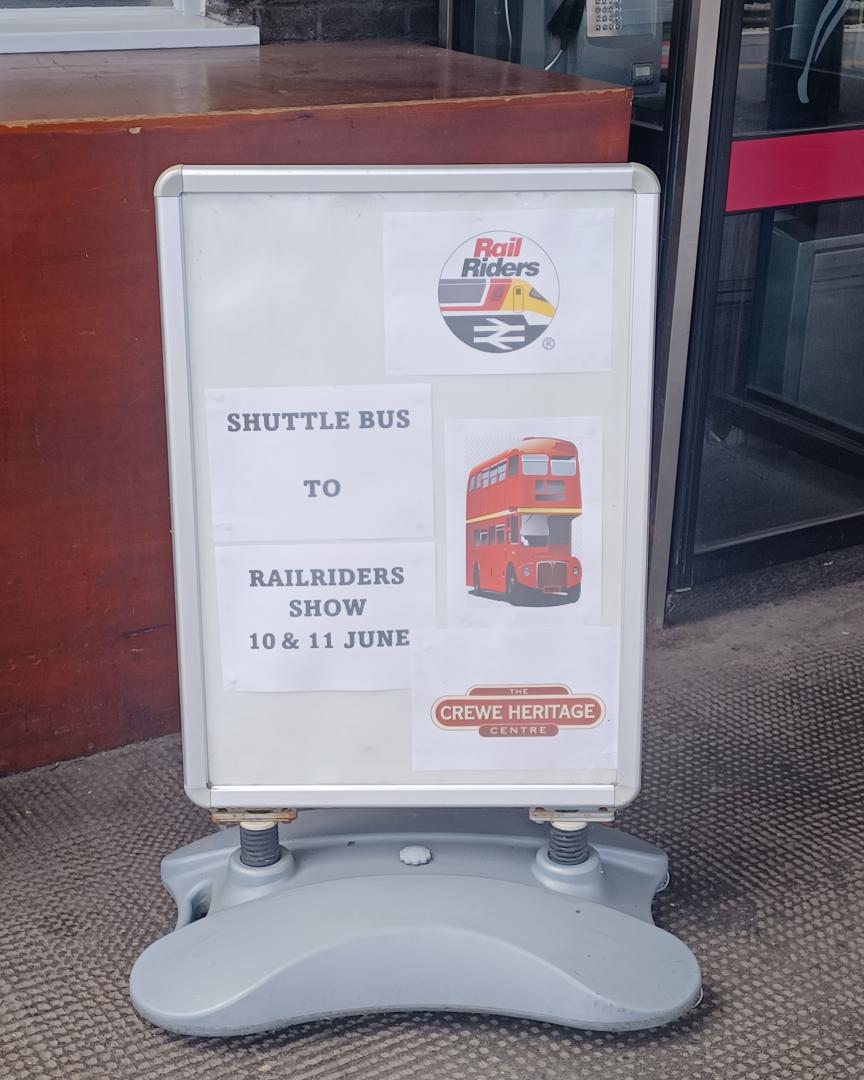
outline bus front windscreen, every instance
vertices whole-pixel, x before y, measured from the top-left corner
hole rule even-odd
[[[520,528],[521,545],[529,547],[547,547],[565,545],[570,546],[572,517],[564,515],[528,514],[521,517]]]

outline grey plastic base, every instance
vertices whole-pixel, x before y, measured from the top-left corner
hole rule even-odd
[[[133,967],[130,982],[132,1002],[142,1016],[169,1031],[218,1037],[274,1029],[312,1019],[383,1010],[455,1010],[507,1014],[587,1029],[616,1030],[650,1028],[672,1021],[697,1004],[702,989],[698,964],[686,945],[651,922],[651,900],[667,879],[667,857],[654,847],[608,827],[590,825],[591,857],[578,867],[552,865],[545,854],[547,827],[530,823],[526,810],[302,811],[295,823],[279,828],[285,850],[279,864],[252,869],[240,863],[237,828],[224,829],[165,857],[161,874],[178,907],[177,929],[147,948]],[[399,851],[407,845],[424,845],[433,855],[426,865],[404,865]]]

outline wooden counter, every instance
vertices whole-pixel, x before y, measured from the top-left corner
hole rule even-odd
[[[166,455],[152,189],[158,174],[172,164],[401,164],[603,162],[626,161],[631,97],[626,90],[422,46],[379,43],[6,56],[0,59],[0,187],[5,197],[0,229],[0,428],[3,455],[0,554],[3,570],[3,616],[0,628],[0,772],[12,771],[163,733],[177,727],[178,713]]]

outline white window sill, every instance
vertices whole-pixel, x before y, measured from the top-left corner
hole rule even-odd
[[[0,53],[64,52],[73,51],[178,48],[241,45],[258,45],[259,29],[253,26],[230,26],[205,16],[184,14],[171,7],[77,8],[0,8]]]

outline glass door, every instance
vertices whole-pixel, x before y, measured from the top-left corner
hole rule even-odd
[[[633,98],[631,159],[650,166],[663,182],[668,155],[671,108],[676,64],[670,56],[681,37],[679,25],[688,5],[679,0],[449,0],[449,42],[456,50],[492,57],[559,74],[578,75],[632,88]]]
[[[758,567],[864,541],[864,21],[864,3],[847,0],[775,0],[771,3],[738,3],[722,45],[715,88],[710,179],[704,205],[673,530],[669,585],[675,590],[734,571]]]

